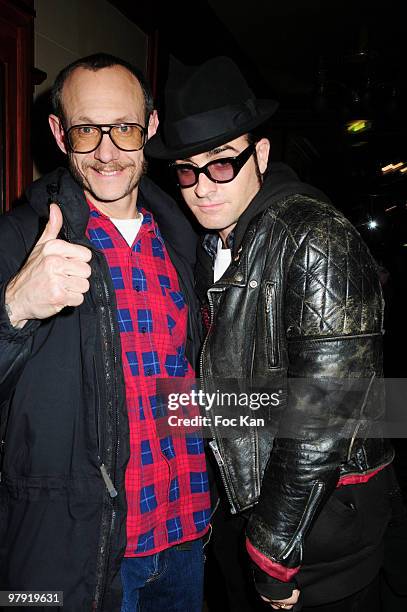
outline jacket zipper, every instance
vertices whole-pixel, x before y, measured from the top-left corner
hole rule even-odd
[[[110,543],[111,537],[115,527],[116,517],[116,511],[114,505],[114,498],[118,495],[108,470],[99,455],[99,461],[101,461],[99,468],[108,493],[111,500],[111,511],[110,526],[108,532],[103,524],[101,531],[101,539],[98,552],[99,564],[102,568],[101,574],[96,580],[95,592],[92,610],[95,612],[100,609],[100,605],[103,599],[106,582],[107,564],[109,555]],[[116,348],[114,342],[114,327],[110,303],[110,293],[105,280],[102,277],[102,285],[106,302],[105,306],[108,313],[110,336],[111,334],[114,367],[113,374],[113,381],[112,400],[116,406],[115,415],[116,436],[113,445],[115,449],[115,455],[113,464],[110,473],[115,475],[119,448],[118,432],[119,430],[119,420],[117,404],[114,400],[116,396],[115,372],[117,361],[117,357]],[[72,243],[70,228],[64,222],[63,227],[63,231],[68,242]],[[86,246],[92,250],[97,260],[101,256],[93,247]],[[104,510],[102,510],[102,521],[105,522],[103,516]],[[55,199],[53,201],[57,203]]]
[[[93,360],[93,366],[95,382],[96,396],[95,418],[95,422],[97,443],[98,459],[101,464],[102,462],[101,457],[103,446],[101,418],[101,414],[100,389],[98,377],[97,372],[96,360],[94,355]]]
[[[268,353],[269,367],[274,368],[279,365],[279,361],[278,338],[276,320],[276,289],[274,283],[267,283],[266,288],[266,309],[267,321],[270,331],[270,339],[268,345]],[[267,329],[266,331],[266,338],[267,336]]]
[[[227,481],[227,477],[224,462],[221,454],[217,445],[216,439],[215,438],[209,442],[209,446],[210,446],[213,453],[219,469],[221,477],[225,490],[228,501],[230,505],[232,514],[237,514],[237,510],[233,500],[229,485]],[[216,435],[214,431],[212,430],[213,435]]]
[[[99,421],[96,424],[97,429],[98,451],[98,458],[100,463],[99,468],[110,497],[117,497],[117,492],[108,473],[105,465],[101,457],[102,454],[99,425]],[[68,242],[72,243],[69,227],[64,223],[64,233]],[[106,300],[106,305],[110,304],[109,300],[110,296],[108,288],[105,282],[103,282]],[[116,409],[116,438],[117,444],[116,457],[118,454],[118,448],[119,442],[117,434],[118,428],[118,412]],[[114,330],[112,321],[112,317],[110,308],[107,308],[109,315],[110,330],[113,338],[113,334]],[[100,399],[100,391],[96,371],[95,358],[93,361],[95,369],[96,383],[98,396]],[[116,366],[117,358],[113,341],[112,342],[112,346],[114,358],[114,363]],[[97,418],[100,417],[98,413]],[[115,462],[114,468],[116,465],[116,460]],[[111,471],[114,473],[115,469]]]
[[[118,495],[117,491],[114,486],[112,481],[108,473],[107,472],[105,465],[101,462],[100,469],[101,473],[107,489],[109,493],[110,497],[114,498]]]
[[[218,466],[222,481],[225,489],[226,495],[230,505],[232,514],[236,514],[237,510],[235,505],[224,462],[217,443],[217,436],[215,427],[213,426],[212,421],[210,427],[213,438],[209,443],[210,446]],[[204,367],[203,365],[204,353],[209,335],[213,324],[214,311],[212,298],[210,290],[208,292],[208,296],[210,308],[210,325],[202,347],[200,358],[200,371],[202,391],[205,392],[204,381]],[[222,291],[225,289],[218,289],[215,291]]]
[[[96,427],[97,443],[98,454],[99,468],[110,497],[116,497],[118,494],[108,473],[105,465],[102,459],[103,442],[101,434],[100,419],[99,417],[100,413],[99,401],[98,403],[97,408],[97,413],[95,416],[96,421],[95,423]],[[95,359],[94,360],[96,391],[98,396],[100,399],[100,391],[97,376],[96,370]]]
[[[111,338],[113,358],[113,382],[111,396],[115,412],[115,427],[116,429],[113,441],[114,456],[112,458],[110,468],[110,474],[107,466],[101,462],[100,469],[101,473],[111,500],[111,516],[109,529],[102,532],[99,547],[99,560],[100,574],[97,580],[95,589],[94,610],[99,610],[104,594],[106,583],[106,578],[110,547],[110,543],[115,527],[117,513],[115,507],[115,499],[118,493],[114,485],[110,475],[114,475],[115,475],[119,450],[119,440],[118,436],[119,426],[119,416],[117,406],[117,402],[114,401],[116,397],[116,379],[115,375],[117,363],[117,355],[114,340],[115,332],[111,308],[110,307],[110,293],[106,282],[102,276],[101,282],[104,294],[106,310],[108,314],[109,329]],[[99,252],[96,257],[100,257]]]
[[[316,508],[324,488],[324,484],[321,482],[316,482],[312,489],[308,503],[302,517],[300,524],[295,533],[291,541],[284,550],[280,558],[284,561],[287,559],[294,549],[297,543],[300,542],[300,547],[304,531],[304,526],[312,521]],[[301,564],[302,558],[302,546],[301,548],[301,552],[299,564]]]

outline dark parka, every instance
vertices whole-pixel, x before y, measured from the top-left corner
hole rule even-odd
[[[64,591],[64,612],[93,611],[113,612],[121,610],[121,591],[119,569],[125,546],[126,504],[124,490],[124,474],[129,455],[129,440],[120,344],[116,317],[114,292],[105,258],[85,237],[89,211],[82,191],[66,170],[60,169],[33,184],[27,193],[27,202],[0,220],[0,393],[2,456],[0,494],[0,589]],[[66,308],[57,315],[42,321],[30,321],[20,330],[11,327],[4,309],[4,293],[7,282],[21,267],[42,232],[48,217],[50,201],[59,203],[65,221],[60,237],[92,249],[90,288],[80,308]],[[138,192],[144,207],[152,212],[159,226],[189,306],[187,356],[193,364],[199,347],[199,330],[192,275],[196,246],[195,234],[175,203],[144,176]],[[111,497],[113,486],[119,495]]]

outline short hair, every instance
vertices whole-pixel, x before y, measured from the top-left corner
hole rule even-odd
[[[265,128],[264,123],[250,131],[250,132],[246,133],[246,139],[249,145],[250,144],[254,144],[256,143],[263,138],[268,138],[269,140],[269,137]]]
[[[101,69],[118,65],[125,68],[136,77],[141,87],[143,93],[145,109],[145,121],[147,127],[150,114],[153,112],[154,106],[153,98],[150,87],[142,71],[130,63],[122,59],[109,54],[100,52],[79,59],[73,62],[61,70],[56,78],[51,91],[51,101],[54,114],[64,120],[65,119],[62,101],[62,92],[65,81],[77,68],[84,68],[93,71],[97,71]]]
[[[246,142],[247,140],[248,145],[254,145],[258,142],[263,138],[269,138],[265,134],[264,124],[260,124],[262,125],[258,126],[245,134]],[[262,185],[264,179],[263,175],[260,171],[256,149],[255,151],[254,158],[256,175],[259,181],[259,184]]]

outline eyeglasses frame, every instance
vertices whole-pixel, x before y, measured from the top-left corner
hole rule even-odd
[[[177,164],[176,162],[172,162],[169,164],[170,168],[176,172],[178,168],[187,168],[192,170],[195,175],[195,182],[190,185],[181,185],[177,180],[177,185],[182,189],[193,187],[198,183],[200,174],[204,173],[206,177],[213,182],[221,184],[231,182],[236,178],[240,171],[255,151],[256,143],[251,143],[236,156],[232,157],[217,158],[200,167],[189,163],[185,163]],[[234,176],[230,179],[224,180],[220,180],[212,178],[207,170],[210,165],[213,165],[220,162],[229,163],[233,166]]]
[[[100,145],[105,134],[107,134],[114,145],[116,147],[120,150],[128,152],[140,151],[145,145],[148,133],[148,129],[137,123],[125,122],[127,123],[111,124],[80,124],[71,126],[68,130],[64,129],[67,138],[67,142],[71,151],[78,154],[87,154],[96,150]],[[143,139],[141,147],[134,149],[124,149],[115,143],[111,135],[111,130],[116,127],[121,127],[124,126],[136,126],[140,128],[143,134]],[[84,127],[98,128],[100,131],[100,136],[98,144],[90,150],[86,151],[75,151],[71,143],[69,133],[75,128],[82,128]]]

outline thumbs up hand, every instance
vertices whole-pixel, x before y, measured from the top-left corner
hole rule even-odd
[[[92,254],[88,248],[58,239],[58,235],[62,227],[63,219],[60,208],[55,204],[51,204],[49,220],[44,230],[23,267],[9,283],[5,293],[5,301],[11,325],[22,328],[29,319],[44,319],[56,314],[66,306],[78,306],[83,302],[85,293],[89,290],[89,278],[91,274],[91,268],[89,264]]]
[[[63,222],[63,218],[62,213],[58,205],[54,204],[50,204],[49,219],[45,228],[42,234],[37,243],[37,245],[47,242],[48,240],[57,239],[58,235],[62,228]]]

